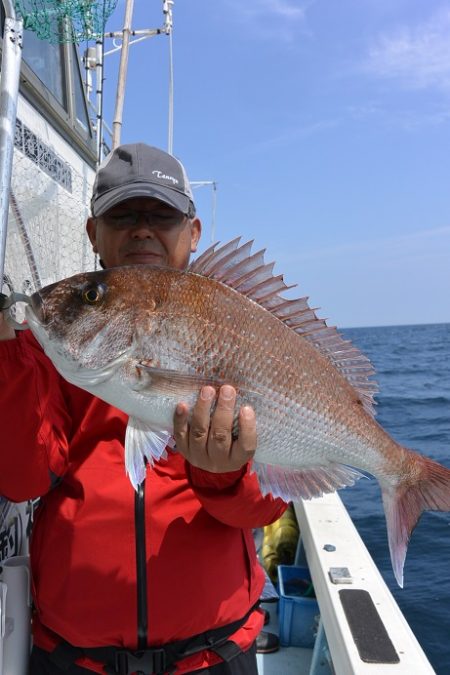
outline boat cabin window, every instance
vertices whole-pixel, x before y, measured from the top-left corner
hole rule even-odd
[[[61,44],[52,44],[36,37],[35,33],[25,29],[23,39],[23,59],[42,83],[56,98],[63,108],[67,110],[67,103],[63,48]]]
[[[77,46],[72,43],[53,44],[48,41],[39,39],[33,31],[24,30],[20,91],[37,109],[40,113],[53,123],[70,142],[76,144],[94,163],[96,152],[88,109],[88,104],[83,85],[81,65]],[[0,0],[0,48],[3,42],[4,12],[3,4]]]

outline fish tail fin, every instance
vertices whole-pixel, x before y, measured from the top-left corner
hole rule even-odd
[[[450,470],[436,462],[404,448],[406,455],[406,462],[410,470],[405,472],[403,479],[394,486],[386,481],[381,481],[382,495],[387,525],[389,546],[392,565],[395,577],[399,586],[403,588],[403,568],[410,536],[422,513],[427,510],[450,511]]]

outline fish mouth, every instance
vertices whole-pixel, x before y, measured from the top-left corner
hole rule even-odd
[[[26,308],[26,313],[28,321],[33,323],[33,325],[38,325],[43,326],[47,324],[46,315],[46,304],[44,298],[44,296],[51,292],[53,288],[57,286],[57,282],[33,293],[29,299],[29,303]]]
[[[44,304],[41,296],[39,292],[35,292],[30,299],[30,305],[29,307],[33,313],[34,318],[41,324],[44,323]]]
[[[27,327],[31,329],[31,331],[44,350],[47,351],[46,346],[48,339],[48,333],[49,325],[45,323],[43,311],[42,299],[36,300],[35,298],[38,294],[36,293],[32,296],[33,300],[27,306],[25,309],[25,316]]]
[[[31,327],[43,327],[45,324],[45,317],[44,304],[41,296],[39,292],[35,292],[30,298],[28,303],[25,309],[25,314],[27,322]]]

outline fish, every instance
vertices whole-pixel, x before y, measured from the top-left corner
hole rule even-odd
[[[362,476],[374,475],[381,487],[392,566],[399,586],[403,586],[403,568],[410,536],[424,510],[450,511],[450,469],[396,442],[375,419],[374,395],[378,392],[371,361],[310,307],[307,297],[289,298],[283,276],[273,274],[274,263],[265,263],[265,249],[252,254],[253,241],[242,243],[239,237],[223,245],[214,244],[182,271],[156,266],[134,265],[78,274],[36,291],[25,309],[28,326],[63,378],[125,412],[129,417],[126,431],[124,464],[135,489],[144,481],[148,465],[165,460],[167,447],[173,447],[173,419],[176,405],[184,400],[192,411],[201,386],[231,384],[237,389],[237,407],[250,404],[256,412],[258,443],[252,466],[263,494],[269,493],[288,502],[317,497],[355,483]]]

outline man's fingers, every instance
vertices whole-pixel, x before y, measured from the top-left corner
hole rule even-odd
[[[194,452],[203,450],[205,451],[209,434],[211,405],[215,397],[215,389],[210,386],[206,386],[201,389],[200,395],[193,410],[190,424],[189,437],[189,444],[190,450]]]
[[[231,385],[223,385],[220,390],[215,411],[212,417],[208,443],[209,455],[213,452],[225,452],[229,455],[232,439],[232,432],[235,402],[236,402],[236,391]]]
[[[174,437],[176,446],[178,450],[184,453],[188,450],[189,431],[188,418],[188,406],[184,403],[179,403],[176,408],[174,419]]]
[[[203,387],[190,417],[187,403],[178,403],[174,418],[174,435],[177,448],[191,464],[212,472],[224,472],[235,471],[251,460],[255,452],[257,444],[256,421],[255,413],[251,407],[246,405],[240,409],[238,417],[238,438],[233,441],[232,435],[236,401],[236,391],[231,385],[223,385],[220,390],[213,415],[211,415],[211,408],[216,396],[215,388],[208,386]]]
[[[234,456],[238,455],[241,460],[249,461],[255,453],[257,444],[256,415],[252,407],[246,405],[242,407],[239,413],[239,431],[238,438],[233,445],[232,453]]]

